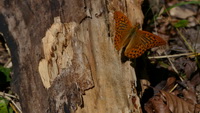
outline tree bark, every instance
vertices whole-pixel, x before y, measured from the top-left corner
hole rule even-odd
[[[19,95],[23,113],[67,113],[71,112],[84,113],[119,113],[140,112],[140,105],[135,87],[136,79],[134,69],[130,66],[130,62],[122,63],[120,58],[120,54],[114,49],[113,40],[115,33],[114,21],[113,16],[114,11],[122,11],[127,15],[133,24],[137,22],[142,24],[143,16],[141,9],[141,0],[126,0],[122,1],[114,0],[53,0],[47,1],[39,0],[35,1],[27,0],[26,1],[12,0],[14,1],[7,0],[3,1],[0,1],[0,30],[4,35],[11,52],[13,65],[12,86],[12,90]]]

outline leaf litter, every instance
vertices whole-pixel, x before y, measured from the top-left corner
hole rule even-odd
[[[159,36],[165,39],[169,43],[165,49],[165,59],[159,59],[163,63],[159,63],[162,68],[162,64],[166,64],[165,68],[169,71],[167,79],[162,79],[155,84],[151,82],[151,86],[153,87],[153,96],[146,101],[143,106],[145,110],[143,112],[152,113],[199,113],[200,111],[200,63],[199,59],[200,49],[200,1],[196,0],[192,1],[184,0],[160,0],[156,2],[156,0],[148,0],[148,2],[152,8],[153,16],[152,20],[146,20],[146,25],[150,25]],[[171,55],[176,55],[176,57],[167,57]],[[151,55],[155,55],[154,53],[159,50],[155,50]],[[154,58],[150,59],[150,60],[155,62]],[[159,78],[154,76],[154,80]],[[186,54],[182,56],[178,54]],[[152,5],[156,3],[158,5]]]

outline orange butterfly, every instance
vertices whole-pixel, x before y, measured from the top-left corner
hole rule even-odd
[[[136,58],[140,56],[148,49],[158,46],[166,44],[166,42],[161,38],[160,37],[146,31],[139,30],[139,24],[136,24],[134,27],[129,20],[122,12],[116,11],[114,14],[114,18],[116,23],[115,24],[116,33],[115,36],[114,40],[115,48],[119,51],[122,47],[126,47],[124,54],[129,58]]]

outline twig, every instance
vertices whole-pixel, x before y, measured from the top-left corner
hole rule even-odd
[[[168,58],[174,57],[187,56],[193,55],[196,56],[200,55],[200,53],[185,53],[181,54],[170,55],[158,56],[151,56],[147,58],[151,59],[155,59]]]
[[[178,74],[179,74],[178,70],[177,70],[169,57],[167,57],[167,58],[171,65],[174,71]]]
[[[22,113],[21,109],[17,106],[15,102],[11,99],[11,97],[14,98],[18,98],[16,96],[12,95],[2,92],[0,92],[0,96],[8,100],[14,105],[18,112],[19,110],[19,113]]]
[[[15,113],[19,113],[15,106],[11,103],[8,104],[12,107],[12,108]]]
[[[17,110],[18,111],[20,112],[18,113],[22,113],[21,109],[19,108],[13,100],[10,100],[13,105],[14,105]]]
[[[187,45],[188,49],[194,53],[195,53],[194,49],[193,49],[186,39],[182,34],[178,28],[176,28],[176,29],[181,37],[185,43]]]
[[[173,90],[179,85],[176,83],[173,88],[169,91],[169,93],[173,92]]]
[[[167,58],[171,65],[174,71],[179,75],[179,73],[175,66],[174,65],[169,57],[167,57]],[[183,79],[180,75],[179,77],[182,82],[183,80]],[[165,53],[166,55],[166,52]]]
[[[18,99],[18,97],[14,95],[8,94],[9,93],[0,92],[0,96],[5,97],[3,96],[11,97],[17,99]]]
[[[12,65],[11,59],[10,57],[4,65],[4,67],[9,68],[10,68],[10,63]]]
[[[167,58],[171,65],[174,71],[177,73],[180,80],[183,81],[183,78],[180,76],[178,71],[175,67],[171,60],[171,58],[167,57]],[[172,92],[178,85],[176,82],[175,86],[168,92]],[[165,53],[166,55],[166,52]]]

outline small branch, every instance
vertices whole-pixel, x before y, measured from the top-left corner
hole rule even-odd
[[[193,49],[186,39],[177,27],[176,29],[181,37],[184,41],[188,48],[188,49],[194,53],[195,53],[194,49]]]
[[[155,59],[168,58],[174,57],[187,56],[192,56],[192,55],[196,56],[200,55],[200,53],[184,53],[182,54],[169,55],[159,56],[151,56],[147,58],[151,59]]]
[[[0,96],[5,97],[5,96],[10,97],[17,99],[18,99],[18,97],[14,95],[8,94],[9,93],[0,92]]]
[[[18,113],[22,113],[21,109],[19,108],[13,100],[10,100],[11,102],[17,110],[18,111],[20,112]]]
[[[167,58],[171,65],[174,71],[177,73],[180,80],[183,81],[183,78],[180,76],[178,71],[174,65],[171,60],[171,58],[167,57]],[[171,92],[178,86],[177,82],[175,85],[170,91]],[[165,53],[166,55],[166,52]]]
[[[178,75],[178,77],[179,77],[182,82],[183,80],[184,79],[180,76],[178,71],[174,65],[171,60],[171,58],[167,57],[167,58],[169,61],[173,69]],[[166,54],[166,53],[165,52],[165,54]]]
[[[19,113],[22,113],[21,109],[17,106],[17,104],[10,98],[13,97],[11,98],[16,98],[17,100],[17,96],[12,95],[2,92],[0,92],[0,96],[10,101],[13,106],[11,106],[12,108],[14,106],[15,107],[13,110],[15,110],[15,108],[18,110],[17,111],[19,111]],[[15,111],[15,112],[16,112],[16,111]]]

